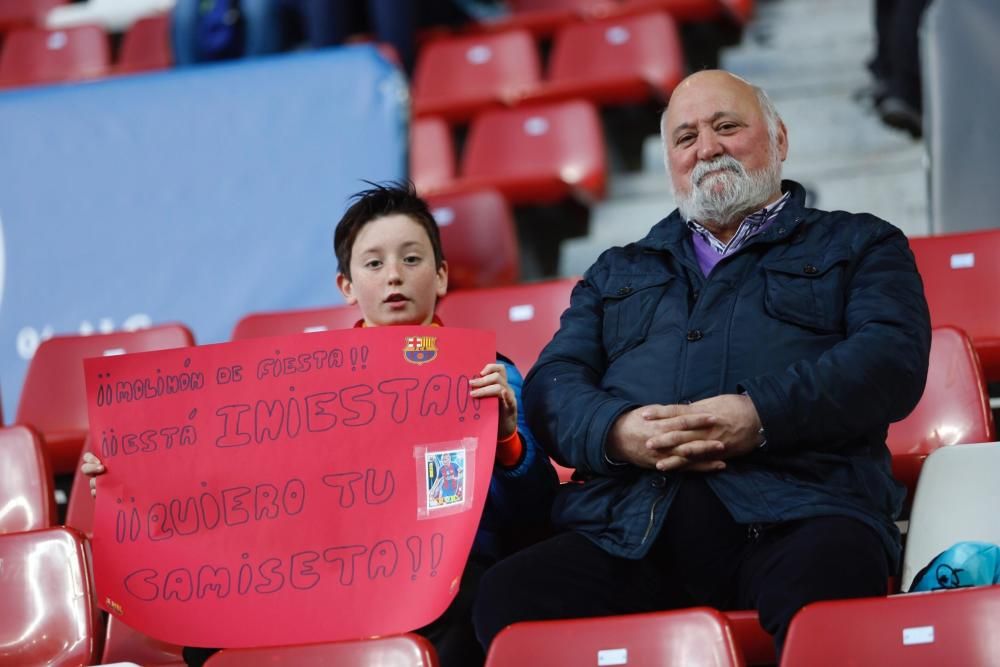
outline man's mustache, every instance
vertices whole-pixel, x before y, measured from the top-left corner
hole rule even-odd
[[[731,171],[742,176],[746,175],[745,169],[739,161],[730,156],[721,156],[709,161],[699,162],[695,167],[692,173],[692,181],[696,186],[700,186],[702,181],[712,172],[717,171]]]

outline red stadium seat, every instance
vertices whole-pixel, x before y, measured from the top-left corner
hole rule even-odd
[[[27,370],[16,416],[16,423],[31,426],[41,433],[54,474],[74,472],[88,428],[86,393],[82,362],[85,358],[189,346],[195,344],[190,331],[181,324],[159,326],[137,331],[106,334],[57,336],[43,342],[38,348]]]
[[[892,454],[893,475],[908,488],[908,500],[912,501],[921,467],[929,454],[941,446],[992,441],[994,437],[994,424],[982,371],[970,340],[963,331],[954,327],[938,327],[933,330],[928,376],[923,396],[914,411],[902,421],[890,425],[886,441]]]
[[[173,59],[170,35],[170,14],[161,14],[143,18],[135,22],[124,35],[118,62],[115,71],[120,74],[134,73],[169,69],[173,64]]]
[[[182,652],[182,647],[166,643],[143,634],[132,628],[111,614],[108,619],[101,663],[109,664],[116,663],[133,663],[146,666],[167,667],[186,667]]]
[[[681,81],[685,73],[684,57],[676,23],[664,11],[595,22],[570,24],[562,28],[555,36],[544,94],[548,98],[583,97],[599,104],[620,104],[641,102],[653,98],[665,103],[676,85]]]
[[[423,118],[412,121],[410,133],[410,153],[409,158],[410,178],[418,191],[423,194],[449,186],[454,181],[456,173],[456,164],[455,149],[450,129],[446,122],[439,118]]]
[[[280,336],[301,333],[352,328],[362,317],[360,310],[355,306],[344,305],[325,308],[278,311],[247,314],[237,324],[230,338],[234,341],[269,336]]]
[[[21,426],[0,428],[0,534],[30,531],[47,528],[55,524],[56,512],[51,473],[40,438],[31,429]]]
[[[97,454],[91,445],[89,436],[85,441],[81,451],[80,458],[76,466],[68,500],[65,525],[78,531],[91,540],[93,533],[93,524],[95,504],[95,500],[90,491],[89,478],[80,471],[83,453],[87,451]]]
[[[16,28],[38,26],[44,25],[46,15],[54,7],[65,4],[66,0],[1,0],[0,5],[0,33]]]
[[[736,643],[740,648],[747,665],[773,665],[777,661],[773,637],[761,627],[757,611],[727,611],[723,613],[731,627]]]
[[[449,290],[502,286],[516,283],[519,278],[519,254],[516,228],[509,206],[501,194],[495,190],[481,190],[464,193],[428,197],[428,202],[439,226],[444,253],[449,265]]]
[[[87,25],[57,30],[49,30],[30,28],[13,30],[6,36],[0,56],[0,87],[9,87],[77,81],[101,77],[110,73],[110,49],[107,36],[99,26]]]
[[[804,608],[793,618],[783,650],[781,665],[789,667],[803,665],[813,667],[857,665],[905,665],[909,667],[937,667],[943,665],[1000,665],[1000,635],[996,631],[996,620],[1000,615],[1000,587],[993,586],[960,590],[815,603]]]
[[[438,314],[447,326],[486,329],[496,331],[498,351],[511,359],[525,376],[544,346],[549,342],[559,326],[560,316],[569,305],[571,291],[577,281],[576,277],[507,287],[459,291],[447,295],[438,306]]]
[[[535,44],[530,34],[524,31],[509,31],[500,33],[459,36],[435,40],[422,48],[416,65],[413,82],[413,109],[417,116],[436,115],[451,121],[465,121],[481,110],[489,107],[514,104],[522,97],[538,88],[541,78],[541,65]]]
[[[74,531],[64,528],[51,528],[29,532],[0,535],[0,597],[3,601],[3,612],[0,616],[0,665],[89,665],[97,662],[101,619],[94,597],[84,538]]]
[[[952,325],[962,328],[970,335],[977,350],[988,382],[1000,381],[1000,230],[984,231],[909,239],[923,281],[933,326]]]
[[[627,665],[631,667],[661,667],[694,665],[735,666],[744,664],[725,617],[716,610],[707,608],[695,608],[675,611],[581,619],[514,623],[499,633],[490,646],[485,667],[521,667],[525,665],[545,665],[549,667],[575,667],[579,665]]]
[[[382,667],[435,667],[439,664],[436,653],[428,640],[415,634],[405,634],[365,640],[281,647],[242,649],[224,649],[207,660],[204,667],[272,667],[276,665],[294,665],[298,667],[325,667],[329,665],[368,665]]]
[[[494,187],[502,192],[512,204],[533,203],[553,203],[574,195],[586,200],[602,199],[605,191],[606,171],[605,145],[599,117],[593,105],[583,100],[573,100],[564,102],[487,111],[475,118],[472,122],[462,162],[460,186],[466,189],[481,187]]]
[[[710,21],[719,17],[723,9],[723,4],[727,0],[623,0],[619,12],[624,14],[633,13],[643,13],[651,11],[665,11],[679,22],[693,22]]]

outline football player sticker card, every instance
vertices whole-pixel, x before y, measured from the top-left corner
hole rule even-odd
[[[428,511],[433,511],[444,508],[462,505],[465,500],[466,478],[466,467],[465,452],[461,449],[425,453],[426,467],[426,498]]]

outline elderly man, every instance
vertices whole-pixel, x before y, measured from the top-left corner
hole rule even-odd
[[[897,228],[871,215],[808,209],[802,186],[779,178],[788,149],[787,131],[764,92],[721,70],[690,75],[674,92],[661,123],[667,166],[679,207],[639,242],[605,251],[576,287],[560,328],[528,377],[523,392],[530,426],[556,461],[575,468],[582,483],[564,485],[554,507],[553,521],[563,532],[498,564],[483,581],[473,620],[484,646],[506,625],[516,621],[616,614],[708,605],[723,609],[756,609],[779,650],[793,614],[810,601],[884,594],[900,557],[900,537],[894,523],[904,493],[892,477],[885,439],[888,424],[909,414],[923,392],[930,345],[929,318],[921,282],[905,237]]]

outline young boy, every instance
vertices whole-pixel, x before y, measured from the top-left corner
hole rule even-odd
[[[411,185],[378,185],[357,194],[335,230],[334,248],[338,263],[337,284],[347,303],[358,306],[362,317],[355,326],[442,325],[435,315],[436,302],[447,292],[448,265],[443,255],[438,227],[425,201],[418,197]],[[509,360],[499,355],[496,363],[487,364],[470,383],[472,397],[481,399],[496,397],[500,403],[495,464],[484,511],[457,597],[441,617],[418,631],[434,643],[443,667],[465,667],[481,664],[485,658],[471,626],[471,608],[480,575],[495,561],[513,551],[526,535],[538,536],[547,524],[551,501],[559,481],[548,459],[529,431],[518,408],[523,377]],[[105,472],[99,460],[91,454],[85,454],[82,472],[91,476],[91,489],[95,489],[93,476]],[[185,650],[185,657],[194,662],[193,650]]]

